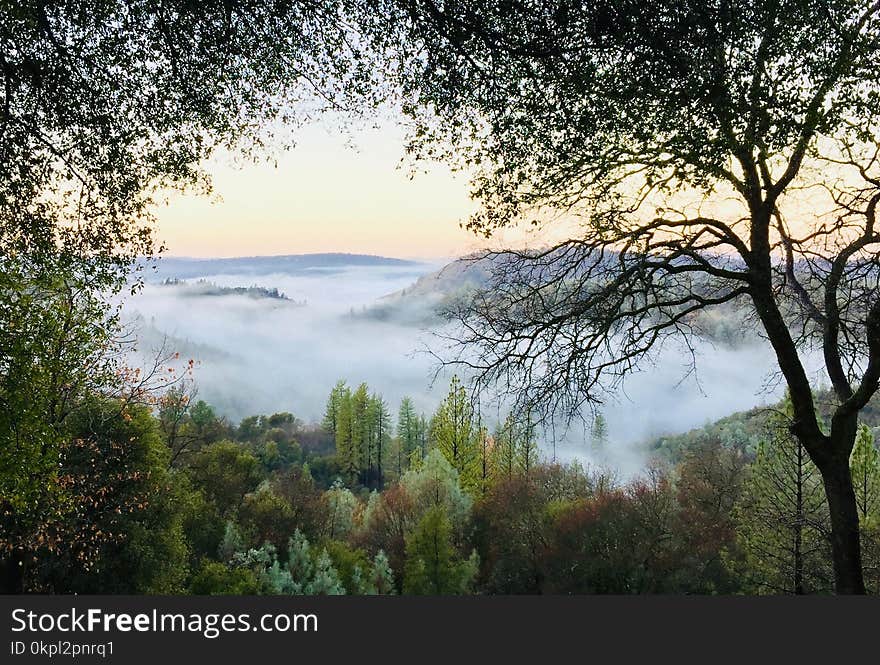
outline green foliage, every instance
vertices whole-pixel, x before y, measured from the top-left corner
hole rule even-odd
[[[376,554],[373,560],[369,573],[369,577],[360,588],[362,593],[366,595],[392,595],[396,593],[394,576],[388,558],[383,550],[380,549]]]
[[[274,492],[268,484],[264,484],[256,491],[245,496],[237,515],[237,522],[241,525],[244,536],[245,543],[254,546],[267,542],[273,544],[277,549],[281,549],[286,543],[290,533],[298,526],[294,510],[290,503]]]
[[[419,520],[429,511],[436,507],[441,508],[457,534],[463,533],[468,519],[473,501],[461,486],[458,473],[441,451],[435,448],[431,450],[418,468],[407,471],[400,482],[401,488],[407,493]]]
[[[66,432],[72,443],[65,447],[59,463],[59,478],[64,489],[61,501],[50,504],[56,512],[47,514],[28,537],[36,565],[26,568],[26,583],[31,589],[59,592],[171,593],[181,590],[186,575],[189,550],[184,534],[185,507],[190,498],[189,487],[167,471],[168,454],[155,421],[147,408],[108,399],[95,398],[83,403],[69,416]]]
[[[768,427],[768,439],[760,443],[738,510],[740,543],[746,555],[747,569],[744,573],[758,591],[776,593],[802,593],[829,590],[831,585],[829,544],[825,536],[829,529],[827,507],[819,473],[799,441],[792,436],[789,429],[792,416],[791,403],[786,401],[783,411],[771,417]]]
[[[189,589],[190,593],[197,595],[252,595],[259,594],[263,589],[258,579],[250,569],[238,567],[232,568],[222,563],[205,559],[192,579]]]
[[[254,454],[241,445],[232,441],[221,441],[204,449],[194,456],[187,471],[195,487],[199,488],[212,503],[217,506],[222,517],[227,518],[233,514],[241,504],[246,494],[254,490],[260,481],[259,463]]]
[[[267,593],[282,595],[341,595],[346,592],[326,548],[314,557],[309,542],[298,529],[289,540],[286,565],[278,559],[276,547],[268,543],[259,548],[255,548],[236,554],[234,561],[238,566],[253,571]]]
[[[872,431],[867,425],[862,424],[859,428],[851,458],[851,468],[857,508],[859,514],[860,524],[865,525],[879,520],[880,516],[880,453],[877,449]]]
[[[437,447],[450,464],[458,473],[463,487],[470,491],[477,491],[480,485],[478,428],[475,422],[474,410],[466,391],[457,376],[453,376],[448,394],[431,420],[430,433],[432,444]]]
[[[325,548],[317,558],[315,565],[315,571],[314,576],[305,589],[307,595],[344,595],[345,591],[338,574],[332,564],[332,560]]]
[[[422,595],[438,595],[463,594],[468,592],[475,577],[478,566],[478,558],[475,551],[468,560],[462,560],[454,548],[452,542],[452,527],[443,509],[438,505],[427,512],[406,542],[406,562],[404,578],[404,590],[407,594]]]
[[[594,452],[604,451],[607,446],[608,440],[608,433],[606,420],[601,413],[597,413],[593,421],[591,429],[591,447]]]
[[[347,536],[351,531],[354,525],[355,512],[358,505],[358,501],[351,491],[343,486],[338,479],[323,495],[323,500],[327,510],[327,515],[324,529],[324,533],[327,538],[332,540],[338,538]]]
[[[370,562],[365,551],[341,540],[329,540],[323,542],[324,551],[329,556],[333,567],[337,572],[340,584],[344,588],[355,594],[363,593],[363,589],[368,580],[364,579],[364,571],[370,571]]]

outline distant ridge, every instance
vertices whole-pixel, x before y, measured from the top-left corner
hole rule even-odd
[[[251,275],[278,273],[289,274],[308,273],[308,271],[338,271],[348,267],[416,267],[422,265],[415,261],[363,254],[335,253],[316,253],[267,256],[257,256],[216,258],[163,257],[158,263],[158,274],[161,279],[188,279],[216,274]]]

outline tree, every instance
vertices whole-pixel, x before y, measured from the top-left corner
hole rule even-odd
[[[180,593],[187,571],[188,547],[183,534],[183,515],[189,496],[188,487],[167,471],[168,454],[157,425],[148,408],[113,400],[96,398],[80,405],[67,421],[69,444],[62,446],[57,474],[61,493],[41,508],[39,521],[4,524],[0,548],[17,547],[26,555],[21,566],[24,590],[60,593]],[[5,540],[9,533],[16,535],[14,541]]]
[[[227,518],[233,515],[243,501],[246,494],[254,490],[260,482],[259,463],[255,456],[241,445],[231,441],[222,441],[204,449],[194,456],[191,464],[187,471],[193,482],[218,509],[222,517]]]
[[[873,593],[880,591],[880,454],[877,450],[871,428],[861,424],[852,455],[851,465],[863,547],[863,567],[868,589]]]
[[[360,467],[360,451],[353,431],[358,428],[354,416],[350,391],[346,388],[339,396],[338,409],[335,434],[336,452],[338,460],[347,480],[354,481],[357,477]]]
[[[520,473],[528,479],[539,461],[539,449],[535,433],[535,429],[529,414],[527,415],[524,422],[520,424],[518,435],[518,462]]]
[[[335,437],[337,433],[341,405],[348,395],[349,391],[344,380],[340,380],[335,385],[330,394],[326,405],[325,414],[322,424],[323,428],[329,433]]]
[[[306,595],[345,595],[345,589],[342,585],[338,574],[336,570],[333,566],[329,554],[325,548],[318,557],[315,564],[315,571],[314,576],[305,589]]]
[[[478,564],[475,552],[469,560],[462,560],[454,549],[451,540],[451,525],[444,511],[439,507],[435,507],[424,516],[412,534],[407,540],[404,585],[404,593],[418,595],[439,595],[462,594],[467,592],[475,576]]]
[[[512,416],[508,415],[503,424],[495,430],[493,451],[495,459],[495,464],[499,474],[508,479],[513,478],[517,470],[517,441],[514,421]]]
[[[825,590],[828,583],[826,574],[828,517],[819,474],[801,442],[790,434],[789,428],[793,414],[791,403],[786,401],[784,410],[770,418],[767,440],[761,442],[746,485],[739,510],[739,533],[748,566],[747,574],[757,589],[774,593],[801,594]]]
[[[852,454],[851,464],[856,502],[860,523],[865,524],[880,517],[880,453],[875,446],[873,433],[867,425],[860,425],[855,445]]]
[[[475,489],[477,482],[477,468],[479,452],[476,427],[474,421],[474,411],[464,387],[457,376],[453,376],[448,394],[439,407],[431,421],[431,431],[433,442],[460,476],[462,484],[468,489]]]
[[[376,554],[373,560],[368,580],[362,592],[367,595],[393,595],[396,591],[393,572],[391,569],[388,558],[383,550],[380,549]]]
[[[369,484],[369,472],[372,468],[375,458],[371,404],[368,387],[365,383],[361,383],[351,396],[351,450],[356,451],[358,464],[357,470],[360,481],[364,486]]]
[[[419,419],[412,401],[409,397],[403,397],[399,408],[397,430],[399,442],[397,453],[397,472],[399,477],[414,451],[420,448],[420,442]]]
[[[742,579],[736,575],[732,562],[740,559],[740,550],[737,545],[736,507],[742,500],[747,469],[746,456],[741,448],[726,446],[718,440],[703,440],[686,450],[675,470],[676,515],[675,530],[683,579],[678,582],[678,588],[689,593],[733,593],[743,590]]]
[[[591,430],[591,446],[593,451],[596,452],[602,451],[607,447],[608,439],[607,424],[604,417],[601,413],[597,413],[594,418]]]
[[[258,580],[251,570],[244,568],[231,568],[219,562],[204,560],[190,583],[189,591],[196,595],[254,595],[263,590]]]
[[[387,464],[391,431],[391,417],[386,403],[380,395],[374,395],[371,399],[370,411],[373,425],[372,430],[373,443],[372,447],[375,451],[376,463],[376,485],[380,491],[384,486],[383,455]]]
[[[396,51],[403,65],[395,69],[415,125],[410,148],[415,157],[444,157],[469,166],[480,207],[468,227],[484,236],[517,223],[545,224],[559,218],[577,222],[577,236],[544,249],[484,252],[480,257],[490,273],[486,286],[447,312],[461,322],[461,354],[450,357],[471,369],[478,390],[491,385],[544,412],[578,413],[675,339],[692,351],[703,310],[724,306],[736,310],[768,340],[792,398],[795,434],[820,472],[830,509],[835,586],[839,593],[864,593],[857,512],[849,467],[860,412],[880,385],[880,313],[876,213],[880,198],[877,95],[880,88],[880,6],[871,0],[847,0],[818,8],[811,2],[666,2],[647,10],[641,2],[567,2],[552,10],[543,3],[436,3],[431,0],[389,0],[388,13],[398,19],[372,28],[373,43]],[[820,347],[836,399],[828,433],[822,429],[802,351]]]
[[[354,514],[358,503],[357,499],[350,490],[343,486],[338,479],[329,490],[325,492],[323,497],[327,510],[327,515],[324,534],[327,538],[332,539],[346,536],[353,528]]]

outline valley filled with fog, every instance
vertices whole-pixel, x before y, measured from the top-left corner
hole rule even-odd
[[[163,259],[157,272],[149,275],[143,291],[125,301],[125,317],[139,338],[138,363],[146,364],[161,346],[196,361],[195,378],[200,396],[233,422],[251,414],[290,411],[306,423],[320,422],[329,391],[340,378],[353,387],[363,382],[382,395],[394,411],[403,396],[411,396],[418,410],[431,414],[446,393],[449,375],[444,373],[432,382],[438,362],[426,349],[442,350],[442,343],[433,334],[441,324],[428,314],[440,291],[454,289],[460,273],[442,269],[442,263],[409,262],[342,255],[316,255],[305,262],[289,264],[269,257],[233,260]],[[782,390],[767,381],[774,363],[769,347],[757,341],[735,347],[706,343],[699,347],[698,374],[687,375],[689,356],[673,346],[663,350],[657,363],[632,376],[618,394],[609,396],[602,409],[611,442],[604,462],[628,472],[640,468],[646,461],[639,445],[649,438],[689,430],[736,411],[778,400]],[[589,435],[579,423],[563,434],[563,427],[544,435],[545,454],[550,456],[554,435],[559,459],[590,458]],[[500,415],[494,408],[483,416],[492,421]]]

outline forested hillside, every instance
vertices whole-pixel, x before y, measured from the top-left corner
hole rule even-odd
[[[817,473],[786,429],[788,406],[734,415],[696,432],[655,443],[660,453],[637,478],[623,480],[607,469],[556,463],[541,452],[536,427],[512,413],[501,423],[485,423],[474,409],[457,378],[435,414],[418,413],[408,398],[393,408],[368,386],[339,382],[328,397],[323,424],[307,427],[291,413],[252,416],[234,424],[221,417],[183,381],[150,405],[96,398],[81,405],[70,421],[69,442],[60,459],[66,501],[16,536],[16,546],[26,549],[22,570],[26,590],[58,592],[249,594],[678,593],[825,593],[832,589],[827,540],[828,516]],[[852,462],[863,527],[866,575],[871,589],[879,589],[880,459],[869,427],[862,428]],[[584,445],[594,450],[606,444],[601,416]]]

